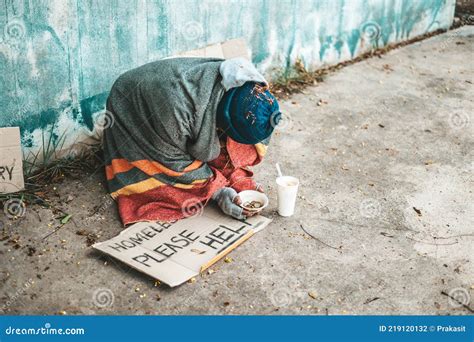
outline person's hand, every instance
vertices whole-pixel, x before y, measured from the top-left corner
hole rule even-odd
[[[214,199],[224,213],[233,217],[237,219],[243,219],[252,216],[256,214],[240,207],[242,202],[236,191],[233,188],[225,187],[218,190],[213,194],[212,199]]]
[[[255,190],[260,192],[263,193],[265,192],[262,184],[258,183],[257,182]]]

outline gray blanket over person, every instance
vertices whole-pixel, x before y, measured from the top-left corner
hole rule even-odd
[[[256,187],[248,167],[259,162],[263,156],[269,138],[281,114],[276,100],[268,90],[268,84],[251,63],[243,59],[224,60],[212,58],[173,58],[153,62],[127,72],[120,76],[114,84],[107,101],[107,110],[114,120],[104,131],[104,150],[108,187],[113,198],[117,200],[120,215],[124,224],[142,221],[169,221],[186,217],[190,207],[206,204],[210,198],[215,198],[224,212],[240,219],[250,214],[238,206],[237,189]],[[230,159],[230,163],[222,165],[222,158]]]

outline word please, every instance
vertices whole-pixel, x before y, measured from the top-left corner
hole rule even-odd
[[[223,225],[221,225],[201,238],[194,232],[189,232],[185,230],[170,238],[169,242],[163,242],[149,252],[141,254],[132,258],[134,261],[150,268],[152,263],[161,263],[178,252],[194,243],[198,243],[203,247],[205,246],[213,250],[217,250],[223,248],[237,240],[242,234],[243,229],[246,227],[245,225],[237,229],[233,229]]]

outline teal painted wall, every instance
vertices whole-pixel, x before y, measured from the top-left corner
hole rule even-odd
[[[160,58],[232,38],[245,37],[248,41],[252,58],[262,72],[270,75],[290,67],[298,57],[311,69],[349,59],[369,49],[404,40],[441,28],[449,28],[453,19],[455,0],[227,0],[175,0],[101,0],[4,0],[0,5],[0,126],[21,126],[23,152],[31,152],[41,148],[43,135],[53,131],[54,138],[65,136],[64,148],[88,141],[97,134],[94,127],[94,118],[103,110],[108,91],[118,75],[129,69]]]

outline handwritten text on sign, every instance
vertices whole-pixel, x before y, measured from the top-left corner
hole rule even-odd
[[[158,242],[157,246],[152,249],[155,253],[143,253],[131,258],[134,260],[150,268],[153,262],[160,263],[164,261],[185,248],[190,246],[196,241],[202,247],[206,246],[214,250],[219,251],[226,247],[237,238],[241,237],[246,230],[247,225],[243,225],[237,229],[222,225],[220,225],[202,237],[195,231],[189,231],[185,229],[174,235],[166,242]],[[153,239],[160,233],[174,225],[171,223],[157,223],[146,226],[137,233],[123,240],[107,245],[118,253],[126,251]]]
[[[8,193],[20,191],[24,188],[23,170],[22,161],[22,156],[20,138],[20,131],[18,127],[7,127],[3,128],[0,128],[0,193]]]
[[[119,235],[109,240],[94,245],[94,247],[122,261],[127,264],[172,286],[179,285],[200,272],[202,268],[252,235],[256,228],[264,228],[271,220],[261,216],[253,217],[244,222],[230,218],[221,213],[219,209],[213,206],[207,206],[203,215],[185,219],[170,223],[162,222],[143,222],[134,224],[125,230]]]

